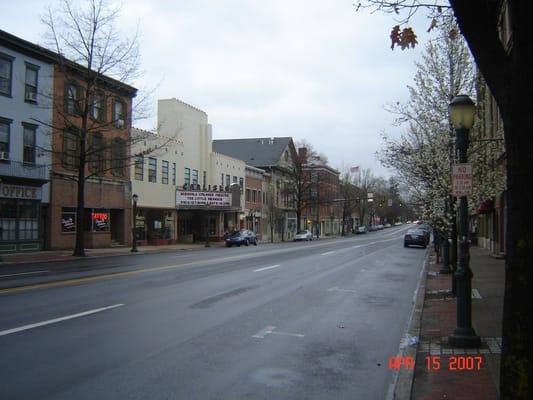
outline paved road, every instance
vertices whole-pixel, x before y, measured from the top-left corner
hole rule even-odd
[[[387,366],[388,357],[396,354],[412,307],[412,300],[426,253],[423,249],[404,249],[401,239],[406,228],[402,226],[351,238],[191,252],[176,254],[169,253],[99,259],[97,268],[88,260],[55,265],[33,265],[34,275],[5,277],[0,280],[0,398],[13,399],[384,399],[394,378]]]

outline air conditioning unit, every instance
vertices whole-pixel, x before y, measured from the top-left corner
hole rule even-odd
[[[125,121],[122,119],[118,119],[116,125],[117,127],[122,128],[125,126]]]
[[[37,93],[31,92],[26,92],[25,95],[25,99],[31,101],[37,101]]]
[[[0,160],[9,160],[9,152],[0,152]]]

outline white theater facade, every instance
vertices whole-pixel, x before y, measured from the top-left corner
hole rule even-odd
[[[176,99],[158,100],[158,135],[149,135],[144,131],[133,129],[132,136],[144,138],[134,144],[131,151],[134,158],[131,168],[132,193],[138,196],[135,222],[137,238],[140,244],[162,244],[199,242],[208,239],[214,241],[223,239],[225,232],[240,228],[243,220],[245,165],[243,161],[217,153],[212,151],[212,129],[205,112]]]

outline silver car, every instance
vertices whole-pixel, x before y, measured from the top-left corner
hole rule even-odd
[[[297,232],[294,238],[294,241],[309,241],[313,240],[313,236],[311,232],[308,230],[302,230]]]

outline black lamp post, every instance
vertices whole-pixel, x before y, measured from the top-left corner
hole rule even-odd
[[[469,267],[468,213],[468,204],[466,196],[460,196],[459,220],[460,236],[458,264],[457,268],[454,274],[456,279],[457,303],[457,326],[454,332],[449,338],[449,345],[457,347],[479,347],[480,343],[480,339],[472,328],[471,319],[472,304],[471,299],[471,281],[473,275]],[[475,104],[467,95],[457,95],[450,103],[449,107],[451,122],[456,131],[456,144],[458,152],[459,163],[467,163],[467,152],[469,141],[469,130],[473,125],[475,113]]]
[[[132,230],[132,245],[131,252],[138,252],[137,245],[136,224],[137,211],[137,207],[138,195],[134,194],[133,194],[132,198],[133,202],[133,213],[132,211],[133,216],[133,220],[132,225],[133,225]]]

